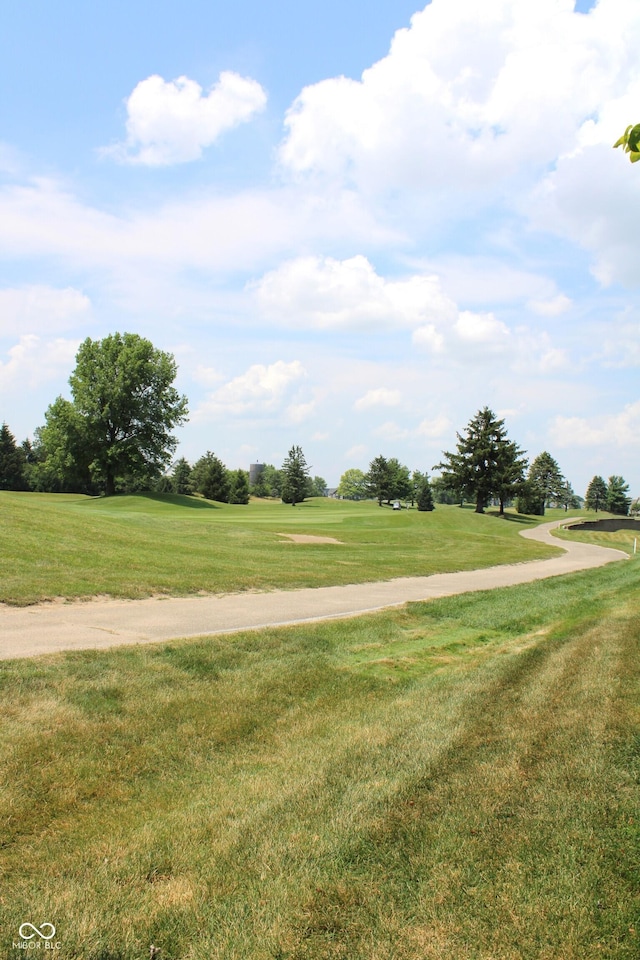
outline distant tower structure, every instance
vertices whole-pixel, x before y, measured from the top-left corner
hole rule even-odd
[[[249,483],[251,487],[255,486],[258,482],[260,476],[264,469],[265,465],[264,463],[251,463],[249,470]]]

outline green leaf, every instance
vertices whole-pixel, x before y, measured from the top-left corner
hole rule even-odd
[[[627,138],[628,148],[630,152],[640,152],[640,124],[636,124],[630,131]]]

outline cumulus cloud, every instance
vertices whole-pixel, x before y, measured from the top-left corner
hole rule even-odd
[[[354,408],[359,411],[367,410],[373,407],[381,406],[390,407],[399,405],[402,399],[400,391],[383,388],[372,389],[355,401]]]
[[[611,445],[622,448],[640,445],[640,432],[637,427],[640,420],[640,400],[624,407],[622,411],[616,414],[588,418],[557,416],[551,424],[550,435],[559,447],[598,447]]]
[[[277,269],[266,274],[251,287],[264,314],[286,325],[303,325],[321,330],[354,329],[394,329],[398,327],[411,328],[432,318],[438,321],[450,319],[455,316],[456,306],[442,291],[437,277],[417,275],[401,280],[389,280],[380,276],[365,256],[357,255],[345,260],[315,256],[301,257],[286,262]]]
[[[254,364],[244,373],[228,382],[213,392],[203,404],[196,410],[193,419],[200,420],[228,415],[233,416],[255,416],[272,415],[289,405],[289,415],[294,422],[297,417],[304,418],[309,411],[304,411],[291,402],[291,389],[307,376],[307,372],[298,359],[288,363],[280,360],[270,365]]]
[[[184,76],[168,82],[156,74],[138,83],[126,101],[127,113],[127,138],[126,143],[103,149],[103,153],[124,162],[153,166],[161,166],[191,161],[201,158],[203,149],[216,141],[222,133],[250,119],[266,106],[266,93],[258,82],[226,70],[207,94],[198,83]]]
[[[18,388],[37,388],[43,383],[57,379],[71,372],[80,341],[60,338],[47,340],[33,334],[23,335],[7,352],[8,359],[4,361],[0,360],[0,393]]]
[[[87,320],[91,311],[91,303],[88,297],[79,291],[70,287],[58,289],[40,285],[0,289],[0,335],[52,333],[70,329]]]
[[[492,313],[474,313],[470,311],[461,311],[455,324],[455,332],[461,341],[475,345],[484,345],[501,346],[505,344],[510,335],[509,330],[505,324],[497,319]]]
[[[614,0],[602,0],[590,18],[575,14],[573,0],[538,0],[534,5],[515,0],[456,0],[434,0],[421,12],[414,14],[410,27],[396,32],[388,55],[363,73],[360,81],[338,76],[304,88],[286,116],[287,136],[281,147],[281,162],[296,174],[320,173],[351,177],[362,185],[378,188],[441,184],[495,184],[524,168],[541,167],[574,146],[581,126],[611,96],[621,75],[632,68],[632,56],[620,58],[621,48],[634,51],[634,37],[624,32],[634,21],[632,0]]]

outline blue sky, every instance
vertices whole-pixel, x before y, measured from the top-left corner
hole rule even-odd
[[[430,3],[306,2],[99,2],[23,0],[4,4],[0,51],[0,414],[19,440],[32,435],[57,394],[70,395],[67,382],[80,341],[119,330],[137,332],[176,355],[179,389],[189,397],[190,422],[179,431],[180,453],[192,461],[210,448],[232,468],[258,460],[279,464],[294,443],[301,445],[313,470],[335,485],[346,468],[366,466],[378,454],[398,457],[413,469],[430,470],[480,406],[488,405],[506,419],[509,434],[533,457],[547,449],[580,494],[594,474],[621,474],[640,495],[640,246],[637,242],[640,172],[610,146],[628,123],[640,121],[640,8],[635,0],[572,4],[571,0],[434,0]]]

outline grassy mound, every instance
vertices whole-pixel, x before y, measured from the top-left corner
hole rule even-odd
[[[432,513],[405,510],[397,512],[373,504],[314,499],[293,507],[271,501],[254,501],[246,506],[217,504],[195,498],[166,495],[143,495],[97,498],[0,492],[0,508],[3,520],[0,530],[0,602],[26,604],[56,597],[87,597],[100,594],[135,598],[156,594],[179,595],[306,587],[390,579],[395,577],[455,571],[551,556],[554,549],[520,539],[517,532],[535,521],[520,517],[509,523],[453,506],[440,506]],[[281,532],[333,537],[341,544],[293,544],[282,540]]]

